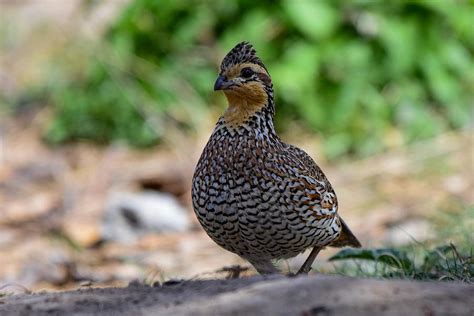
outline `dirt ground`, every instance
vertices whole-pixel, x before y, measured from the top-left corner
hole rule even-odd
[[[134,283],[124,288],[108,288],[86,289],[64,292],[32,294],[21,294],[0,298],[0,315],[7,315],[238,315],[376,315],[382,313],[386,315],[474,315],[474,287],[463,283],[446,282],[385,281],[322,275],[296,277],[274,276],[268,277],[256,276],[237,279],[221,280],[170,281],[152,286]]]

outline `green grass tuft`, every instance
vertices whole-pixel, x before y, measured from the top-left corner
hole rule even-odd
[[[454,244],[439,246],[433,249],[429,249],[421,245],[414,246],[404,249],[389,248],[377,249],[344,249],[328,260],[342,262],[344,263],[336,266],[335,271],[339,274],[362,277],[373,277],[389,279],[402,279],[460,281],[474,283],[474,264],[473,249],[468,253],[460,253]]]

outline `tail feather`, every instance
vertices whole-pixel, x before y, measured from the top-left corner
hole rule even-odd
[[[332,242],[329,246],[334,247],[341,247],[348,246],[356,248],[360,248],[362,245],[349,228],[345,222],[342,218],[339,218],[341,222],[341,233],[338,239]]]

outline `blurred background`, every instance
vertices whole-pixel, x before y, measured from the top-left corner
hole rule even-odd
[[[419,258],[431,248],[453,244],[460,253],[472,253],[474,222],[474,156],[473,139],[474,71],[474,5],[468,0],[382,1],[335,1],[287,0],[271,1],[43,0],[0,0],[0,287],[6,291],[75,288],[81,286],[125,285],[133,279],[151,283],[172,278],[226,277],[217,271],[226,265],[246,263],[215,245],[199,227],[191,208],[190,185],[194,167],[218,117],[226,107],[225,97],[212,91],[221,58],[237,43],[245,39],[254,45],[273,77],[277,105],[276,125],[282,139],[304,148],[322,167],[338,193],[340,212],[366,247],[389,247]],[[338,250],[325,251],[316,265],[320,272],[342,271],[338,265],[324,261]],[[294,269],[304,261],[304,256],[279,263],[283,270]]]

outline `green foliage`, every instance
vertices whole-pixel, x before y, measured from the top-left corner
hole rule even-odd
[[[376,265],[370,267],[359,265],[357,269],[349,268],[344,268],[339,273],[371,276],[375,276],[385,278],[405,278],[425,280],[429,279],[436,280],[458,280],[468,282],[474,282],[474,259],[472,252],[468,255],[461,255],[453,244],[436,247],[434,250],[422,249],[421,260],[415,260],[417,253],[412,247],[411,251],[393,248],[375,249],[344,249],[329,259],[330,261],[363,260],[372,262]]]
[[[382,263],[399,268],[405,268],[407,269],[412,268],[413,264],[412,263],[405,252],[398,249],[389,248],[377,249],[361,249],[349,248],[341,251],[336,254],[329,259],[331,261],[343,260],[352,259],[358,259],[369,260]]]
[[[48,134],[49,141],[60,142],[81,138],[105,141],[124,139],[133,144],[146,146],[158,142],[172,125],[184,130],[194,128],[208,108],[214,104],[212,87],[220,60],[238,41],[247,40],[253,43],[272,74],[277,100],[277,128],[285,131],[290,121],[297,120],[307,128],[321,134],[326,153],[331,157],[349,153],[367,155],[393,145],[399,139],[410,141],[431,136],[451,128],[461,128],[470,123],[470,108],[473,104],[474,69],[473,56],[474,49],[473,6],[469,1],[298,1],[289,0],[271,1],[174,1],[136,0],[130,4],[109,31],[100,47],[92,51],[81,67],[69,67],[66,76],[52,92],[57,115]]]

